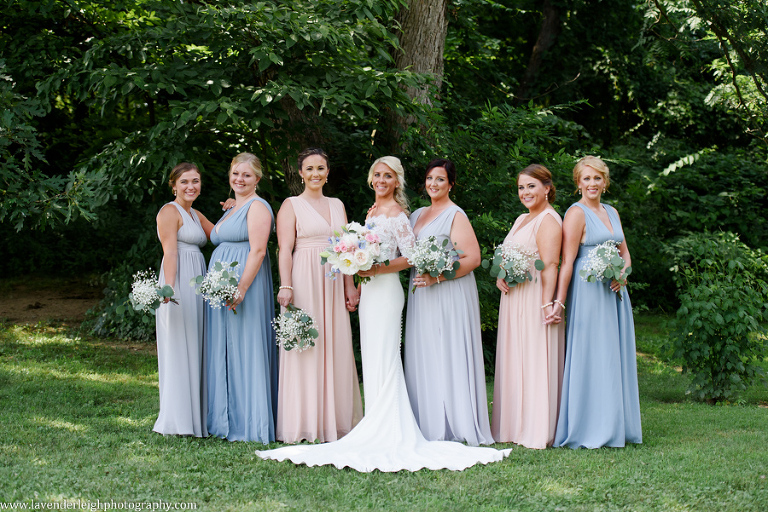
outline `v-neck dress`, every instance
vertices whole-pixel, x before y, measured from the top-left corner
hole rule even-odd
[[[204,382],[203,352],[204,330],[204,301],[189,284],[190,280],[206,273],[205,260],[200,248],[206,245],[208,239],[196,213],[189,214],[175,201],[170,203],[177,207],[183,222],[177,233],[177,256],[174,288],[178,303],[161,304],[156,314],[156,324],[160,409],[153,430],[161,434],[190,435],[198,437],[207,437],[206,420],[207,409]],[[164,269],[166,262],[164,257],[159,274],[159,286],[166,285]]]
[[[609,205],[603,205],[608,214],[613,232],[588,207],[576,202],[571,208],[580,207],[585,213],[586,237],[575,261],[567,299],[566,352],[560,410],[554,446],[567,446],[573,448],[623,447],[627,443],[642,443],[642,437],[637,374],[634,323],[629,295],[625,289],[621,290],[622,301],[610,288],[608,281],[589,283],[580,278],[579,272],[588,261],[588,252],[596,246],[611,239],[619,243],[625,239],[617,211]]]
[[[463,441],[473,446],[493,444],[490,426],[481,334],[479,299],[474,273],[410,292],[415,272],[412,268],[410,275],[405,335],[405,376],[412,409],[424,437],[429,440]],[[457,205],[451,205],[430,222],[421,227],[416,239],[424,239],[434,235],[440,245],[443,240],[449,240],[447,248],[453,248],[450,233],[455,215],[467,215]],[[423,212],[423,207],[412,214],[410,221],[413,227]]]
[[[214,309],[206,304],[206,346],[207,350],[208,428],[210,434],[233,441],[259,441],[266,444],[275,441],[275,411],[277,403],[278,365],[275,335],[271,322],[274,317],[274,299],[270,260],[267,252],[257,273],[235,314],[227,308]],[[243,272],[250,249],[246,214],[256,201],[263,203],[273,218],[271,208],[265,200],[256,197],[234,212],[225,214],[211,233],[211,242],[217,246],[211,257],[209,271],[217,261],[230,263],[236,261],[240,264],[239,273]]]
[[[552,444],[554,439],[561,388],[564,353],[564,329],[562,324],[543,325],[544,315],[542,309],[542,286],[541,273],[532,263],[529,270],[534,280],[513,286],[507,294],[501,294],[497,338],[497,348],[493,408],[492,433],[497,442],[512,442],[529,448],[542,449]],[[536,236],[544,219],[549,215],[562,225],[561,217],[552,208],[547,208],[526,224],[520,227],[530,214],[520,215],[504,241],[508,246],[521,245],[538,256]]]
[[[359,381],[352,346],[352,335],[349,313],[346,309],[343,278],[329,279],[326,274],[330,273],[331,264],[321,265],[320,253],[329,245],[329,237],[344,225],[344,210],[341,200],[329,198],[331,224],[302,197],[291,197],[290,201],[296,218],[296,233],[292,268],[293,304],[309,313],[314,319],[319,331],[315,346],[301,352],[280,350],[280,366],[277,425],[277,439],[287,443],[295,443],[304,440],[334,441],[344,436],[359,422],[363,415]]]

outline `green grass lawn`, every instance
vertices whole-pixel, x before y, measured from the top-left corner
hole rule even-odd
[[[685,396],[686,377],[656,358],[665,334],[662,316],[638,317],[639,374],[644,443],[621,449],[578,450],[554,449],[539,451],[516,447],[505,461],[459,472],[422,470],[416,473],[366,474],[326,467],[314,468],[258,459],[254,454],[258,443],[231,443],[217,439],[165,437],[151,432],[158,408],[156,360],[147,346],[130,346],[110,341],[80,337],[65,327],[54,325],[21,326],[0,324],[0,503],[78,502],[192,502],[201,510],[548,510],[703,510],[768,511],[768,389],[761,387],[751,388],[740,405],[714,406],[693,402]]]

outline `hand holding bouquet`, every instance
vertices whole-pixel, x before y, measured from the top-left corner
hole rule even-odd
[[[510,288],[533,279],[530,269],[532,263],[537,270],[543,270],[544,264],[542,260],[536,258],[536,253],[519,244],[511,245],[501,244],[495,249],[493,258],[482,261],[482,266],[486,269],[490,268],[490,275],[495,278],[503,279]]]
[[[272,324],[275,329],[277,344],[287,351],[294,350],[300,352],[309,348],[315,346],[315,340],[319,335],[314,319],[305,311],[296,307],[292,304],[288,304],[285,311],[273,320]]]
[[[417,240],[411,256],[407,261],[415,267],[416,274],[428,274],[433,277],[437,277],[442,274],[445,279],[453,279],[460,265],[458,258],[460,251],[453,249],[447,249],[448,239],[444,239],[440,245],[435,236],[427,237],[429,238]],[[417,286],[414,285],[411,291],[415,292]]]
[[[174,292],[173,288],[169,284],[159,288],[157,276],[153,270],[138,271],[133,277],[132,291],[129,295],[129,299],[134,309],[134,310],[154,314],[167,297],[171,303],[178,304],[177,300],[173,298]]]
[[[197,286],[196,293],[202,295],[204,300],[208,302],[212,308],[218,309],[225,305],[231,305],[240,295],[238,287],[238,282],[239,276],[237,272],[238,264],[236,261],[231,263],[217,261],[209,272],[204,276],[198,276],[189,281],[191,286]],[[231,306],[230,307],[234,314],[237,314],[235,308]]]
[[[322,265],[329,263],[333,266],[329,277],[334,278],[336,274],[355,275],[360,271],[369,270],[375,264],[381,263],[388,264],[388,260],[383,257],[380,237],[371,229],[375,226],[371,223],[364,226],[356,222],[351,222],[341,228],[341,232],[334,231],[334,236],[329,239],[331,245],[324,251],[320,253]],[[363,283],[367,282],[370,278],[356,276],[356,279]]]
[[[589,251],[586,264],[578,273],[584,281],[591,282],[603,281],[605,279],[610,281],[615,280],[620,284],[619,293],[622,287],[626,286],[626,279],[632,270],[631,266],[624,269],[624,260],[620,255],[618,248],[618,242],[611,240],[598,245]],[[622,300],[622,295],[618,293],[619,300]]]

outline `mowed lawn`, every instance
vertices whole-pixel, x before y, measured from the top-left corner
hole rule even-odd
[[[516,447],[505,461],[459,472],[431,471],[362,474],[348,469],[314,468],[258,459],[253,453],[262,444],[161,436],[151,432],[158,408],[157,367],[151,347],[85,337],[60,324],[15,325],[0,323],[0,498],[1,504],[67,502],[164,503],[194,503],[198,510],[561,510],[768,511],[768,389],[759,385],[749,390],[739,404],[714,406],[693,402],[685,394],[687,378],[657,358],[666,330],[661,316],[638,317],[638,356],[644,443],[621,449],[578,450],[554,449],[539,451]]]

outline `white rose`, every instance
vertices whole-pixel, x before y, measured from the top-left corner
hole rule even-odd
[[[367,270],[371,268],[373,261],[371,257],[366,250],[359,250],[354,253],[354,261],[360,270]]]
[[[338,267],[341,272],[347,275],[354,275],[357,271],[357,267],[354,262],[354,255],[351,253],[342,253],[339,257]]]
[[[352,222],[348,223],[347,228],[349,231],[362,232],[364,228],[362,225],[357,222]]]

